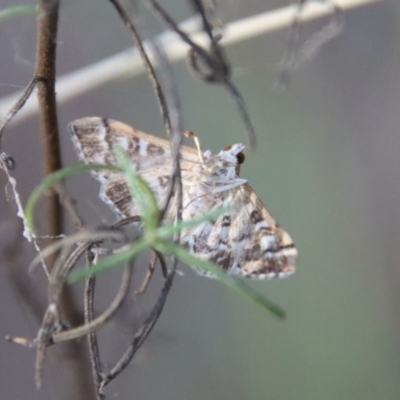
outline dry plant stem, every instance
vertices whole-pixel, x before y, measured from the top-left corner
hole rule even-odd
[[[167,134],[171,142],[171,151],[174,163],[171,184],[169,189],[166,203],[164,206],[159,219],[160,224],[168,207],[176,185],[181,189],[177,189],[178,195],[178,202],[181,208],[182,198],[182,188],[179,155],[179,147],[182,141],[182,130],[178,123],[177,129],[172,130],[171,115],[168,109],[168,104],[155,70],[147,54],[140,37],[133,24],[118,0],[110,0],[116,9],[128,30],[131,37],[135,44],[138,48],[148,76],[151,82],[157,98],[166,128]],[[163,61],[162,53],[157,46],[153,46],[156,54]],[[180,115],[178,107],[174,107],[173,115]],[[170,107],[172,107],[178,102],[173,102],[171,98]],[[178,213],[178,219],[180,219],[180,213]],[[176,118],[181,121],[179,117]]]
[[[46,350],[49,345],[62,341],[69,340],[89,334],[102,326],[109,321],[109,320],[119,308],[126,296],[128,292],[132,269],[130,265],[125,268],[120,289],[116,297],[107,310],[101,315],[87,324],[67,331],[62,331],[63,326],[58,311],[63,285],[69,272],[82,254],[88,250],[92,243],[85,243],[71,252],[69,247],[64,248],[59,257],[53,269],[49,286],[49,304],[36,339],[37,353],[35,368],[35,374],[37,387],[41,386],[42,380],[43,368]]]
[[[155,250],[152,251],[149,263],[148,269],[145,277],[139,289],[140,290],[135,291],[136,295],[141,296],[145,292],[152,277],[154,273],[157,257],[160,261],[161,267],[164,278],[166,278],[168,273],[166,264],[165,263],[162,254]]]
[[[161,292],[157,301],[150,314],[135,335],[131,345],[120,359],[107,375],[104,376],[101,386],[101,390],[120,374],[130,362],[149,334],[160,316],[171,288],[176,270],[177,261],[174,259],[172,268],[167,277]],[[164,264],[165,260],[163,260]]]
[[[37,26],[38,26],[35,75],[38,80],[37,85],[37,91],[40,114],[42,141],[45,175],[51,174],[62,167],[59,139],[57,109],[55,89],[56,71],[56,53],[59,10],[59,0],[39,0],[38,5],[39,10]],[[63,218],[62,207],[56,190],[50,190],[47,201],[47,234],[54,237],[59,236],[63,231]],[[80,348],[82,344],[71,343],[70,350],[73,354],[74,365],[72,369],[75,373],[76,381],[81,383],[78,387],[78,395],[82,398],[87,398],[89,392],[87,386],[90,380],[86,378],[86,373],[84,352]],[[81,319],[79,311],[70,288],[66,288],[61,294],[61,308],[67,319],[73,326],[79,324]],[[53,253],[47,261],[50,269],[55,263],[58,254]],[[37,374],[41,374],[40,368],[37,368]]]
[[[87,335],[92,332],[94,332],[106,324],[112,317],[119,308],[126,297],[128,293],[131,277],[133,265],[124,266],[124,270],[123,274],[120,288],[116,296],[108,308],[99,316],[90,322],[84,325],[65,331],[60,332],[53,335],[52,339],[53,343],[58,343],[64,341],[78,338]]]
[[[182,197],[182,185],[180,173],[179,149],[182,139],[182,129],[179,123],[181,121],[178,107],[174,107],[178,103],[171,100],[169,103],[173,111],[168,110],[168,105],[157,76],[148,56],[144,50],[142,42],[133,25],[118,1],[111,0],[119,13],[139,50],[148,75],[153,85],[165,123],[168,135],[171,141],[171,151],[174,163],[174,169],[168,199],[164,208],[162,215],[168,207],[173,191],[176,185],[177,199],[177,218],[181,221]],[[155,306],[150,314],[135,336],[132,344],[116,365],[103,379],[98,393],[102,393],[104,387],[120,373],[129,364],[137,350],[143,343],[153,328],[158,318],[161,313],[173,281],[175,274],[177,261],[175,258],[170,273],[167,275],[165,283],[158,300]],[[163,270],[168,270],[162,254],[157,254],[160,260]],[[171,114],[177,118],[176,129],[172,129],[171,119],[170,118]],[[153,46],[156,54],[163,61],[162,53],[157,46]],[[175,239],[179,241],[179,236]],[[161,224],[162,217],[159,221]]]
[[[209,53],[194,42],[186,33],[182,31],[169,15],[165,11],[155,0],[144,0],[149,6],[171,30],[175,31],[181,38],[186,43],[190,46],[189,57],[189,64],[197,76],[205,82],[222,84],[228,92],[231,98],[238,109],[245,126],[249,141],[250,146],[253,150],[256,145],[256,134],[243,98],[239,91],[230,79],[231,70],[229,65],[226,60],[221,47],[211,31],[211,24],[207,19],[200,2],[195,2],[203,20],[203,25],[206,29],[206,33],[209,39]],[[201,71],[199,64],[197,60],[198,56],[209,69],[205,72]]]
[[[55,89],[56,70],[55,69],[59,4],[59,0],[39,0],[38,30],[36,59],[35,76],[39,79],[37,83],[37,90],[40,113],[42,140],[42,144],[44,152],[45,172],[46,176],[58,170],[62,167],[59,140],[58,124]],[[63,230],[62,215],[62,209],[56,192],[53,190],[49,193],[47,214],[48,218],[47,234],[51,236],[57,236],[61,234]],[[55,260],[55,256],[49,261],[50,269]]]
[[[62,241],[63,247],[60,255],[54,267],[50,276],[48,290],[49,304],[55,303],[53,304],[59,305],[62,292],[67,276],[80,257],[94,244],[94,240],[108,239],[117,240],[127,239],[125,235],[121,232],[117,232],[110,230],[112,231],[101,231],[90,234],[87,232],[80,232],[74,235],[70,238]],[[86,240],[72,251],[71,250],[75,244],[80,239]],[[60,245],[60,243],[56,243],[52,246]]]
[[[4,130],[7,125],[11,120],[22,108],[30,96],[36,85],[39,79],[39,78],[35,76],[31,80],[16,102],[11,108],[8,112],[6,116],[0,126],[0,150],[2,146],[2,135]]]
[[[54,327],[58,322],[58,317],[56,314],[55,304],[51,304],[46,311],[42,321],[42,325],[38,332],[36,340],[36,351],[35,374],[35,380],[36,386],[39,390],[42,385],[43,370],[46,352],[47,347],[52,343],[51,338],[53,333]]]
[[[85,243],[70,253],[71,247],[65,247],[61,253],[51,273],[48,291],[48,306],[42,321],[36,340],[37,349],[36,350],[35,377],[36,385],[39,389],[42,383],[42,379],[46,348],[54,342],[52,338],[54,333],[62,329],[62,325],[59,314],[61,293],[66,276],[79,258],[87,249],[90,244]],[[78,364],[77,368],[79,372],[80,367]]]
[[[47,257],[51,254],[57,252],[64,247],[74,245],[80,242],[87,242],[86,245],[105,240],[114,241],[122,241],[126,238],[125,234],[121,231],[114,228],[110,228],[104,229],[99,228],[96,230],[83,230],[73,235],[71,235],[63,239],[60,239],[56,241],[42,250],[40,254],[33,260],[30,267],[30,271],[33,272],[35,266],[40,262],[41,258]]]
[[[249,143],[251,148],[254,150],[256,146],[256,136],[254,128],[252,123],[244,100],[241,94],[237,88],[232,81],[232,80],[227,77],[223,82],[223,84],[227,90],[233,102],[236,106],[242,119],[248,134]]]
[[[42,384],[43,367],[45,359],[46,348],[53,343],[52,337],[54,333],[62,329],[62,325],[59,313],[62,289],[66,276],[77,260],[82,253],[80,253],[82,246],[77,248],[71,253],[72,246],[66,247],[62,251],[51,272],[48,290],[48,306],[42,321],[36,340],[37,347],[36,352],[35,375],[36,386],[40,388]]]
[[[206,32],[208,37],[211,42],[211,49],[210,53],[204,49],[190,38],[188,34],[181,30],[175,22],[155,0],[145,0],[146,3],[155,13],[168,27],[170,29],[177,33],[186,44],[190,46],[189,58],[191,62],[193,69],[200,75],[203,80],[210,82],[216,82],[221,81],[230,75],[230,69],[224,58],[220,47],[213,37],[212,33],[209,31]],[[198,55],[209,69],[209,72],[205,73],[200,72],[197,62],[197,57]],[[201,14],[204,26],[208,26],[210,25],[206,19],[205,15]]]
[[[131,20],[118,0],[110,0],[116,9],[119,15],[123,21],[134,43],[138,49],[142,59],[147,74],[151,82],[157,98],[166,129],[167,135],[170,139],[173,147],[174,141],[173,141],[171,121],[167,103],[160,83],[154,68],[144,47],[140,36]],[[160,223],[168,206],[173,193],[176,181],[180,176],[179,152],[178,148],[182,140],[182,136],[178,131],[179,139],[179,143],[176,147],[171,149],[174,161],[174,171],[172,175],[171,184],[167,198],[167,200],[160,217],[159,221]]]
[[[180,100],[176,81],[166,53],[162,45],[152,40],[151,42],[151,50],[155,62],[159,67],[159,74],[163,84],[160,83],[160,88],[163,88],[164,96],[158,100],[164,104],[169,111],[169,118],[172,136],[170,138],[171,155],[173,162],[173,168],[172,177],[169,183],[168,194],[159,216],[159,224],[163,219],[165,214],[169,208],[170,202],[174,194],[176,183],[181,180],[180,159],[180,155],[179,150],[183,140],[183,123]],[[154,76],[154,79],[159,80],[157,76]]]
[[[175,105],[171,98],[170,105],[173,109],[172,115],[178,120],[174,125],[175,129],[172,128],[171,115],[168,110],[168,103],[162,89],[161,85],[154,68],[148,56],[138,33],[125,10],[121,5],[118,0],[110,0],[113,4],[127,28],[129,33],[139,50],[145,69],[154,89],[166,127],[167,134],[171,142],[171,152],[174,163],[173,167],[173,171],[166,201],[160,214],[159,223],[161,222],[170,203],[173,193],[175,189],[176,181],[180,179],[179,147],[182,141],[182,131],[180,114],[178,106],[174,107]],[[157,56],[160,64],[164,64],[164,67],[168,67],[164,53],[156,42],[151,42],[155,56]]]
[[[195,42],[184,32],[180,29],[175,22],[156,1],[152,0],[145,0],[145,2],[155,13],[168,27],[171,30],[175,32],[180,36],[181,40],[185,42],[192,49],[193,49],[206,60],[211,64],[213,61],[209,56],[206,50],[205,50]]]
[[[213,29],[221,27],[221,20],[215,16],[215,9],[213,1],[195,0],[191,0],[189,1],[196,14],[197,13],[200,14],[202,19],[203,25],[203,30],[206,32],[210,39],[213,37]]]
[[[140,296],[140,295],[144,294],[153,275],[154,274],[157,257],[155,252],[153,251],[151,254],[149,264],[146,275],[145,276],[140,287],[136,292],[135,290],[136,295]]]
[[[100,388],[102,377],[102,371],[97,337],[95,331],[87,335],[87,339],[89,348],[92,371],[95,388],[95,392],[98,400],[105,398],[100,392]],[[94,277],[88,277],[85,282],[84,308],[85,310],[85,324],[90,323],[94,318],[94,294],[95,290],[96,278]],[[95,257],[89,248],[86,254],[87,254],[87,262],[88,268],[90,268],[95,258]]]
[[[84,253],[93,243],[89,242],[88,243],[84,243],[73,249],[73,245],[65,246],[63,247],[61,252],[51,273],[48,288],[48,303],[56,305],[59,310],[60,308],[60,302],[66,279],[69,273],[78,260]]]
[[[162,89],[160,84],[157,78],[154,68],[150,61],[149,57],[146,52],[144,48],[143,43],[135,27],[129,18],[124,9],[118,0],[109,0],[114,6],[118,13],[120,17],[123,21],[135,45],[138,49],[140,53],[147,74],[150,80],[157,97],[164,122],[167,131],[168,137],[171,137],[171,126],[169,114],[168,110]]]

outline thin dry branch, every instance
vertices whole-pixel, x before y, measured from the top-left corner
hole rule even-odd
[[[58,0],[39,0],[38,28],[35,75],[37,79],[37,92],[40,111],[40,116],[44,165],[45,173],[47,175],[59,170],[62,166],[59,139],[57,109],[55,90],[56,70],[56,55],[59,2]],[[54,237],[60,235],[63,231],[63,225],[62,208],[56,191],[52,190],[48,196],[47,219],[48,223],[47,228],[47,234]],[[49,259],[51,267],[55,259]]]
[[[175,258],[172,267],[165,280],[164,285],[155,305],[147,318],[140,328],[139,328],[134,337],[131,344],[121,358],[109,372],[103,376],[100,388],[100,393],[102,393],[104,387],[117,377],[129,364],[138,350],[144,342],[154,326],[162,312],[164,306],[173,282],[176,271],[177,261]],[[160,261],[166,267],[165,260],[161,254]]]
[[[201,5],[201,2],[193,1],[194,6],[196,3],[201,16],[205,33],[208,39],[205,49],[190,38],[188,34],[181,30],[175,22],[156,0],[143,0],[168,27],[179,35],[183,42],[190,46],[189,57],[189,65],[196,76],[205,82],[209,83],[220,84],[226,89],[237,108],[246,128],[250,146],[254,150],[256,143],[256,134],[243,98],[231,79],[231,68],[225,56],[223,49],[220,45],[220,37],[213,34],[210,23]],[[206,72],[201,69],[198,59],[201,59],[202,63],[206,66]]]
[[[87,339],[89,350],[95,391],[98,399],[101,400],[105,397],[100,393],[100,389],[102,378],[102,368],[100,358],[100,354],[96,332],[92,332],[87,335]],[[85,325],[94,320],[94,298],[96,279],[95,277],[87,277],[85,283],[84,305],[85,313]],[[95,255],[88,248],[87,255],[87,266],[89,269],[95,260]]]
[[[106,310],[100,315],[86,324],[71,329],[58,332],[52,336],[52,343],[57,343],[74,339],[87,335],[103,327],[114,315],[118,310],[128,294],[132,271],[132,265],[127,265],[124,270],[120,288],[115,298]]]
[[[60,302],[64,284],[67,276],[78,260],[93,244],[92,242],[86,242],[72,250],[72,246],[67,246],[62,250],[52,271],[48,292],[48,304],[46,312],[43,318],[42,323],[35,341],[37,357],[36,356],[35,374],[37,387],[41,387],[44,361],[47,347],[53,344],[87,335],[105,325],[120,307],[128,292],[132,270],[132,266],[127,266],[124,271],[120,289],[114,300],[103,314],[83,325],[65,331],[66,324],[62,322],[62,317],[59,312],[60,308]]]
[[[168,137],[172,136],[171,123],[168,108],[163,91],[147,51],[144,47],[142,40],[135,26],[118,0],[109,0],[113,5],[124,23],[131,38],[134,44],[138,49],[147,75],[151,82],[152,86],[157,98],[166,129]]]

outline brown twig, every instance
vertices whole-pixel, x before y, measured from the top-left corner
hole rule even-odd
[[[89,350],[96,396],[97,396],[98,400],[102,400],[104,397],[102,393],[100,393],[100,387],[102,379],[102,368],[100,359],[100,355],[96,332],[90,332],[87,336]],[[86,278],[85,285],[84,305],[85,313],[85,325],[94,320],[94,296],[96,280],[95,276]],[[87,255],[87,262],[88,268],[90,268],[95,258],[94,254],[88,248]]]
[[[55,89],[57,34],[59,11],[59,0],[39,0],[39,8],[35,76],[37,80],[37,90],[41,124],[42,144],[44,156],[44,169],[46,175],[53,173],[62,167],[59,139],[57,110]],[[47,226],[46,233],[52,237],[56,237],[63,233],[63,218],[62,207],[56,190],[50,190],[47,201]],[[81,344],[71,344],[70,348],[74,355],[73,359],[75,363],[74,369],[77,379],[81,381],[80,394],[81,398],[87,398],[89,391],[85,388],[89,381],[86,377],[86,373],[84,353],[81,348]],[[61,308],[67,319],[73,326],[79,324],[81,320],[80,314],[73,295],[69,288],[65,288],[61,293]],[[57,256],[55,252],[50,258],[46,260],[50,267],[54,264]]]
[[[154,12],[169,28],[177,33],[185,43],[187,43],[191,48],[189,52],[189,65],[197,77],[205,82],[222,84],[228,92],[230,97],[236,106],[243,120],[248,135],[250,147],[254,149],[256,145],[256,134],[243,98],[231,79],[231,72],[230,67],[226,59],[222,48],[219,44],[220,37],[213,35],[211,27],[213,25],[207,20],[207,16],[202,7],[195,0],[196,8],[199,11],[203,21],[203,26],[210,40],[210,48],[208,52],[200,46],[193,42],[187,34],[181,30],[175,22],[162,7],[158,4],[156,0],[143,0]],[[202,71],[197,58],[201,59],[202,63],[207,67],[208,71]]]
[[[134,25],[118,0],[109,0],[113,5],[127,28],[127,30],[130,35],[132,40],[139,51],[148,76],[155,91],[157,99],[158,100],[161,112],[167,131],[168,137],[171,137],[171,127],[170,118],[167,106],[161,86],[158,80],[156,75],[155,70],[144,48],[143,43]]]
[[[110,0],[124,23],[134,43],[137,47],[141,56],[147,74],[150,80],[157,98],[168,136],[171,142],[171,151],[174,162],[172,177],[166,203],[164,206],[160,216],[159,223],[161,221],[169,205],[177,181],[180,186],[180,177],[179,147],[182,141],[182,130],[180,125],[175,125],[174,131],[171,122],[171,116],[168,107],[168,103],[154,68],[146,51],[143,45],[143,42],[136,28],[123,7],[118,0]],[[157,46],[153,45],[156,56],[157,54],[162,61],[162,58]],[[181,115],[178,111],[175,115]]]
[[[8,112],[4,120],[0,126],[0,148],[1,150],[2,138],[3,132],[7,125],[15,115],[19,112],[26,102],[32,93],[39,79],[41,79],[36,76],[34,76],[29,83],[19,98],[16,102]]]
[[[207,34],[210,39],[214,37],[214,31],[222,28],[223,24],[220,18],[216,16],[215,4],[214,0],[189,0],[189,2],[196,13],[197,13],[201,16],[203,27],[203,29]]]
[[[42,140],[45,164],[45,174],[49,174],[61,168],[61,153],[59,144],[55,89],[56,70],[55,72],[56,58],[57,33],[59,6],[59,0],[39,0],[38,9],[36,63],[34,76],[26,88],[22,95],[8,113],[0,128],[0,141],[4,129],[7,124],[18,112],[26,102],[35,87],[37,87],[40,112]],[[54,326],[54,316],[50,306],[45,315],[42,326],[38,333],[37,344],[36,381],[39,388],[41,384],[41,375],[48,338]],[[57,237],[62,233],[63,229],[62,209],[56,191],[51,191],[48,199],[47,218],[48,224],[46,233],[51,237]],[[85,387],[88,381],[85,377],[85,373],[83,353],[77,344],[71,344],[70,348],[74,354],[75,367],[73,369],[76,375],[81,398],[88,398],[88,392]],[[63,294],[62,308],[71,323],[76,324],[79,320],[79,313],[72,296],[67,290]],[[57,256],[55,252],[47,261],[51,268]]]
[[[169,102],[167,100],[154,68],[147,54],[140,36],[132,21],[118,0],[110,0],[118,12],[135,44],[138,48],[147,73],[152,85],[159,103],[163,118],[166,126],[167,134],[170,139],[171,145],[171,152],[173,160],[173,171],[166,201],[160,214],[159,222],[160,224],[170,204],[171,199],[175,194],[177,201],[177,217],[179,221],[181,217],[182,199],[182,189],[179,148],[182,142],[183,136],[182,118],[181,118],[179,97],[176,91],[170,91]],[[167,59],[165,55],[157,44],[152,43],[155,56],[159,58],[159,65],[168,66]],[[172,73],[170,73],[165,82],[173,81]],[[170,72],[169,68],[164,68],[164,73]],[[174,118],[173,122],[170,118]]]
[[[57,36],[59,5],[59,0],[39,0],[38,31],[37,42],[35,75],[37,79],[37,90],[40,113],[42,143],[44,154],[44,167],[46,176],[58,170],[62,167],[59,141],[58,122],[55,91],[56,69],[56,56]],[[63,232],[63,222],[61,205],[56,192],[52,190],[49,194],[47,211],[48,219],[47,234],[55,237],[59,235]],[[50,265],[54,264],[55,258],[50,259]]]
[[[67,276],[78,260],[93,244],[87,232],[80,232],[77,234],[73,235],[72,239],[66,239],[63,241],[64,246],[51,272],[48,291],[48,306],[35,342],[37,347],[36,368],[36,382],[38,387],[41,387],[43,366],[45,359],[45,353],[48,346],[57,342],[72,339],[86,335],[104,325],[119,307],[126,295],[129,287],[131,268],[124,272],[120,291],[108,309],[99,317],[87,324],[69,330],[65,330],[66,324],[62,322],[62,318],[59,311],[60,307],[64,284]],[[111,240],[126,239],[124,235],[115,236],[114,231],[108,232],[103,230],[96,236]],[[77,247],[73,250],[72,249],[77,240],[81,239],[85,234],[88,240]],[[54,246],[48,251],[58,251]]]
[[[42,258],[45,258],[55,253],[58,253],[59,250],[66,247],[72,246],[81,242],[87,243],[91,243],[98,242],[106,240],[113,241],[121,241],[126,238],[123,232],[115,228],[116,223],[113,227],[109,228],[100,228],[89,230],[82,230],[74,234],[62,239],[56,241],[42,250],[34,259],[31,263],[29,268],[30,272],[34,271],[36,266]],[[52,275],[58,277],[57,273]]]
[[[127,265],[124,270],[120,288],[115,298],[106,310],[99,316],[92,320],[88,323],[69,330],[62,331],[55,333],[52,337],[53,344],[74,339],[87,335],[103,327],[113,316],[118,310],[125,299],[128,292],[133,265]]]
[[[157,257],[159,260],[161,265],[161,269],[164,277],[165,279],[167,277],[168,271],[165,262],[161,253],[156,250],[153,249],[149,263],[148,269],[146,275],[141,284],[140,287],[135,293],[139,296],[143,295],[144,293],[147,289],[149,283],[154,273]]]
[[[183,136],[183,130],[178,97],[177,93],[170,89],[170,101],[167,102],[161,85],[144,47],[141,39],[134,25],[118,0],[110,0],[118,12],[135,44],[139,49],[146,70],[158,100],[166,128],[168,136],[171,142],[171,152],[173,159],[173,170],[170,189],[168,197],[159,221],[160,224],[164,215],[168,208],[171,199],[174,195],[175,200],[176,214],[178,220],[181,220],[182,204],[182,189],[179,148],[181,144]],[[111,370],[108,374],[103,377],[100,388],[99,393],[101,395],[105,386],[110,382],[129,364],[137,350],[143,343],[153,328],[162,311],[164,305],[172,285],[176,269],[177,260],[173,258],[171,270],[166,277],[165,283],[158,300],[151,313],[136,334],[131,345],[122,357]],[[154,43],[152,43],[155,57],[159,57],[159,65],[167,64],[167,59],[161,49]],[[160,260],[163,271],[168,271],[164,258],[161,254],[157,254]],[[172,81],[172,79],[165,79],[166,83]],[[174,240],[179,241],[179,236]]]
[[[124,354],[111,370],[103,377],[100,389],[101,390],[120,374],[129,364],[136,353],[152,330],[159,317],[161,314],[172,285],[176,270],[177,261],[176,258],[173,262],[172,268],[169,272],[157,301],[149,315],[145,321],[136,333],[131,344]],[[161,262],[166,263],[162,256],[163,261]]]
[[[156,264],[157,256],[155,252],[153,251],[150,256],[150,259],[148,268],[145,276],[139,288],[135,293],[136,295],[140,296],[144,294],[152,277],[154,273]]]
[[[54,343],[52,338],[55,332],[60,331],[64,325],[61,321],[61,317],[59,312],[61,304],[61,298],[63,286],[67,275],[76,262],[86,249],[85,243],[71,252],[72,246],[66,246],[61,252],[51,272],[48,291],[48,305],[39,330],[36,340],[36,347],[35,379],[37,388],[40,388],[42,384],[43,368],[45,360],[45,356],[47,347]]]

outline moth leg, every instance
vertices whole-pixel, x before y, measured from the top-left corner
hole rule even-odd
[[[194,140],[196,147],[198,151],[199,158],[202,164],[204,164],[204,160],[203,153],[201,149],[200,142],[198,137],[194,132],[190,131],[185,131],[184,134],[185,137],[191,138]]]
[[[204,185],[206,189],[207,192],[202,194],[191,197],[189,202],[188,203],[184,205],[184,210],[186,209],[192,204],[202,198],[207,198],[210,202],[215,203],[221,205],[223,205],[224,201],[215,197],[215,194],[222,192],[231,190],[246,183],[247,181],[243,179],[240,179],[233,183],[224,185],[225,186],[213,187],[208,185]]]

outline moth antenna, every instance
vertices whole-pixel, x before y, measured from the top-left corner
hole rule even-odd
[[[203,153],[201,149],[200,142],[198,137],[194,132],[190,131],[185,131],[184,134],[186,137],[191,138],[194,140],[198,153],[201,163],[204,164],[204,160]]]

